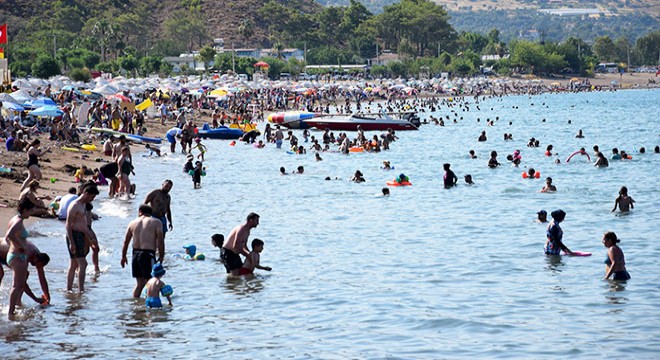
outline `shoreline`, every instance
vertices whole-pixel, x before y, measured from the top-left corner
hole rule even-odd
[[[86,165],[91,171],[112,159],[101,152],[102,146],[97,139],[93,142],[99,150],[74,152],[60,149],[63,144],[49,140],[42,134],[40,138],[43,148],[50,147],[50,151],[39,160],[43,176],[40,182],[39,196],[48,195],[53,198],[67,193],[68,188],[78,185],[73,179],[73,171],[69,169]],[[27,175],[25,167],[26,157],[25,152],[8,152],[3,148],[0,152],[1,163],[16,170],[10,176],[0,176],[0,231],[4,234],[8,222],[16,213],[15,208],[20,186]],[[656,80],[655,75],[650,73],[626,73],[622,74],[597,74],[595,78],[588,79],[592,86],[610,87],[614,80],[618,83],[617,90],[636,89],[647,89],[650,80]],[[148,130],[145,136],[165,138],[165,132],[170,128],[171,124],[161,125],[158,118],[146,118],[145,123]],[[543,85],[558,82],[562,86],[568,85],[570,79],[544,78],[533,78],[543,81]],[[203,115],[199,120],[203,122],[211,122],[209,110],[204,110]],[[27,223],[31,225],[38,219],[30,218]],[[517,82],[531,79],[515,78]],[[451,96],[447,94],[432,95],[427,96]],[[167,147],[166,139],[160,147]],[[472,96],[467,93],[458,96]],[[521,95],[516,92],[509,95]],[[56,179],[55,183],[49,180]],[[554,92],[561,93],[566,91]]]

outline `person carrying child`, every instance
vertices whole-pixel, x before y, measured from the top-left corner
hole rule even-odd
[[[171,295],[173,294],[173,290],[171,286],[164,283],[161,278],[166,272],[160,263],[153,264],[151,275],[152,276],[146,284],[146,299],[145,304],[147,308],[162,308],[163,306],[160,297],[161,294],[166,297],[170,306],[172,306]]]
[[[239,275],[250,275],[254,273],[255,268],[268,271],[270,271],[273,269],[270,267],[260,265],[260,254],[263,250],[264,246],[264,242],[261,240],[256,238],[251,242],[252,246],[252,250],[246,258],[244,263],[239,271]]]

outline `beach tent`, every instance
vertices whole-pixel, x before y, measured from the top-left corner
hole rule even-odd
[[[49,117],[55,117],[62,116],[64,112],[57,107],[55,106],[43,106],[29,112],[29,114],[34,116]]]

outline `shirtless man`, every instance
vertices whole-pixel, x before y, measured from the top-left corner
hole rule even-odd
[[[86,255],[88,254],[91,240],[93,235],[88,224],[88,220],[86,204],[91,203],[99,192],[96,185],[86,185],[81,195],[69,205],[67,212],[66,223],[66,235],[67,245],[70,256],[70,262],[67,275],[67,290],[72,291],[76,269],[78,272],[78,278],[79,292],[83,294],[84,290],[85,273],[87,265]]]
[[[170,210],[171,197],[169,193],[173,186],[172,180],[167,179],[162,184],[161,189],[154,190],[148,194],[144,201],[144,204],[150,205],[153,210],[153,216],[162,222],[162,227],[163,239],[168,230],[173,231],[171,208]]]
[[[259,224],[259,215],[255,213],[250,213],[247,217],[246,222],[233,228],[229,235],[223,244],[220,257],[227,271],[232,276],[238,276],[241,268],[243,264],[239,254],[242,254],[247,257],[250,252],[247,247],[247,242],[252,228],[256,228]]]
[[[274,134],[276,144],[276,148],[281,148],[284,137],[283,133],[280,126],[278,125],[277,124],[275,135]]]
[[[151,271],[154,263],[158,262],[162,263],[165,251],[162,224],[152,216],[152,208],[148,205],[144,204],[139,207],[139,213],[138,218],[130,222],[126,232],[122,253],[121,264],[123,269],[127,263],[127,252],[129,244],[133,238],[132,269],[132,275],[136,280],[136,285],[133,291],[133,298],[139,298],[145,285],[151,277]],[[158,258],[156,262],[156,250],[158,253]]]

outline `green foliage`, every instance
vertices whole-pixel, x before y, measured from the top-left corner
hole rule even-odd
[[[69,72],[68,75],[69,78],[75,81],[78,81],[87,82],[91,80],[91,73],[89,69],[85,68],[75,68]]]
[[[43,55],[38,57],[31,67],[31,72],[34,77],[46,79],[61,73],[60,67],[56,60],[51,57],[46,55]]]
[[[151,74],[158,74],[163,66],[163,63],[161,58],[157,56],[146,56],[140,59],[140,64],[139,68],[142,75],[147,76]]]
[[[199,53],[198,57],[201,62],[202,60],[205,70],[205,72],[208,72],[208,68],[210,64],[213,60],[215,58],[216,52],[212,47],[207,45],[207,46],[202,47],[199,51]]]
[[[642,64],[656,64],[660,58],[659,52],[660,50],[660,30],[657,30],[638,39],[636,45],[640,60]]]
[[[268,71],[268,75],[270,79],[279,79],[279,75],[284,69],[287,65],[286,62],[283,61],[279,59],[270,57],[265,57],[260,60],[266,62],[270,67]]]

